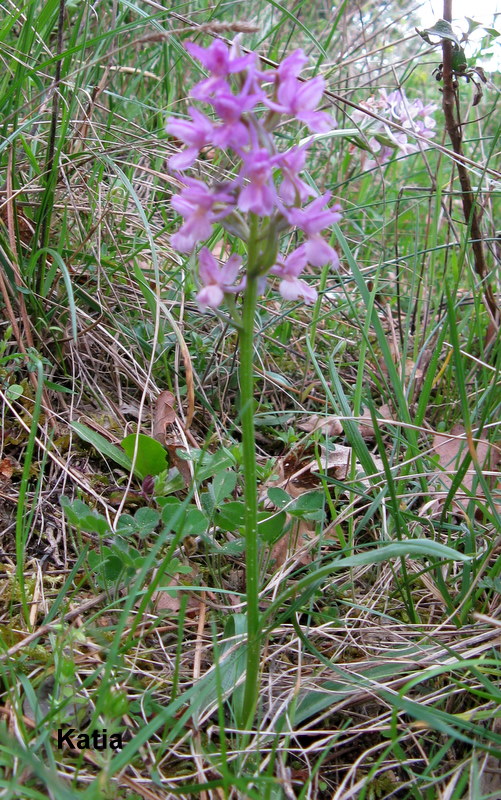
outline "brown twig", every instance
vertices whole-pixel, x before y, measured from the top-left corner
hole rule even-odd
[[[485,282],[488,274],[488,269],[485,259],[482,234],[480,227],[476,201],[473,192],[468,172],[463,162],[458,159],[456,163],[461,187],[461,197],[465,222],[471,229],[471,242],[474,260],[475,271],[483,283],[484,301],[494,323],[499,324],[499,308],[491,286]],[[446,128],[454,151],[458,156],[463,157],[462,146],[462,129],[458,111],[459,105],[457,91],[457,86],[455,82],[452,61],[452,42],[448,39],[442,39],[443,63],[443,95],[442,106],[444,114]],[[444,20],[451,22],[452,18],[452,0],[444,0]]]

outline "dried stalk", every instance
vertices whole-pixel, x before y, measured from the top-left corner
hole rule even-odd
[[[491,285],[485,283],[488,273],[488,269],[485,259],[483,240],[478,217],[476,200],[471,185],[469,175],[464,163],[459,160],[455,160],[461,187],[461,197],[465,222],[470,226],[475,271],[483,283],[484,302],[497,328],[499,324],[500,312]],[[447,132],[450,138],[453,150],[458,156],[463,157],[462,144],[462,128],[458,113],[459,103],[452,64],[452,41],[443,38],[442,42],[443,64],[443,95],[442,104]],[[452,18],[452,0],[444,0],[444,20],[451,22]]]

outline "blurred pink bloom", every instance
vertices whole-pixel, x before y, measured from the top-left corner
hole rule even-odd
[[[192,118],[191,120],[180,119],[172,117],[167,120],[166,129],[168,133],[182,141],[183,143],[189,145],[186,149],[170,158],[168,164],[171,169],[182,171],[191,166],[197,158],[200,151],[203,147],[211,142],[214,134],[214,126],[206,116],[196,108],[191,106],[188,110]]]
[[[364,169],[371,169],[377,165],[383,165],[389,161],[395,150],[399,150],[404,156],[417,152],[419,147],[412,134],[416,133],[428,139],[434,137],[436,123],[431,115],[436,110],[437,106],[433,104],[424,105],[420,99],[410,100],[402,88],[389,93],[384,89],[379,89],[379,97],[373,96],[361,103],[361,108],[352,113],[352,118],[363,130],[368,129],[367,134],[372,134],[368,141],[372,151],[372,158],[363,157]],[[364,109],[374,112],[387,119],[396,121],[409,132],[397,131],[381,120],[375,120],[364,113]],[[384,142],[378,141],[378,137],[384,138]]]
[[[331,192],[328,192],[318,197],[309,204],[303,208],[292,208],[289,210],[288,217],[290,223],[297,226],[308,235],[316,234],[327,227],[337,222],[341,219],[340,206],[336,205],[331,208],[323,208],[329,200],[331,196]]]
[[[231,211],[231,207],[226,207],[217,214],[214,210],[214,206],[219,203],[233,204],[233,196],[226,191],[211,191],[203,182],[189,178],[183,178],[186,184],[181,193],[172,197],[171,203],[174,209],[184,217],[185,221],[177,233],[171,237],[172,247],[180,252],[189,252],[197,242],[202,241],[211,235],[213,223]]]
[[[224,78],[231,74],[252,68],[255,63],[255,53],[244,56],[237,56],[234,48],[230,48],[220,40],[215,39],[208,48],[203,48],[193,42],[186,42],[185,46],[190,55],[199,60],[213,76],[200,82],[193,87],[192,92],[193,97],[200,100],[206,100],[213,94],[219,91],[225,83]]]
[[[208,48],[204,48],[193,42],[186,42],[184,46],[189,53],[195,58],[201,62],[204,67],[216,77],[225,77],[231,73],[240,72],[253,66],[255,62],[255,54],[253,53],[239,57],[234,54],[230,48],[219,39],[215,39]]]
[[[280,156],[271,157],[266,149],[258,148],[245,155],[243,168],[240,176],[249,178],[250,182],[240,192],[237,205],[242,212],[251,211],[261,216],[270,216],[277,202],[277,193],[271,180],[273,167]]]
[[[338,259],[336,251],[319,235],[321,231],[335,223],[341,219],[340,206],[336,205],[331,208],[322,208],[330,198],[331,194],[328,192],[314,200],[307,206],[303,208],[293,208],[289,210],[288,217],[289,222],[304,231],[308,238],[304,245],[308,262],[314,266],[322,266],[327,263],[331,262],[336,269],[338,265]]]
[[[303,170],[307,153],[307,149],[304,145],[302,148],[294,147],[285,153],[281,155],[280,161],[283,173],[283,179],[279,189],[279,195],[284,202],[289,205],[296,205],[298,199],[301,204],[310,196],[314,196],[316,193],[312,188],[299,177],[299,173]]]
[[[297,78],[305,65],[308,63],[308,58],[302,49],[298,49],[285,58],[279,65],[277,69],[277,74],[281,81],[283,81],[291,77],[293,78]]]
[[[220,267],[212,254],[206,246],[199,252],[199,275],[203,285],[197,295],[197,300],[201,307],[207,307],[216,308],[223,302],[225,292],[235,293],[241,290],[245,284],[245,277],[238,285],[234,285],[243,260],[238,254],[232,254],[224,266]]]
[[[305,281],[298,278],[308,261],[304,244],[294,251],[283,261],[278,263],[271,269],[271,273],[281,278],[279,286],[279,290],[284,299],[293,301],[303,297],[305,304],[312,304],[317,298],[317,293],[315,289],[307,284]]]
[[[288,114],[305,123],[312,132],[325,132],[333,129],[336,125],[335,121],[325,112],[314,110],[321,100],[325,87],[325,80],[319,76],[307,81],[301,81],[291,76],[280,82],[277,93],[277,102],[267,101],[268,107],[275,111]]]

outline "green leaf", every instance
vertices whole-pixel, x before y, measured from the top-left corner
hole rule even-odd
[[[242,502],[234,501],[225,504],[219,513],[215,515],[215,524],[224,531],[235,532],[244,525],[245,515],[245,507]]]
[[[482,23],[474,21],[473,19],[466,16],[465,18],[468,24],[468,35],[473,32],[477,28],[482,26]]]
[[[56,392],[64,393],[72,395],[74,392],[73,388],[66,387],[51,381],[45,381],[45,386],[46,388]]]
[[[245,542],[242,537],[241,539],[230,541],[221,546],[216,549],[215,545],[213,546],[214,552],[217,552],[219,554],[224,554],[232,557],[236,557],[240,555],[244,552],[245,548]]]
[[[72,422],[70,426],[80,438],[93,446],[103,457],[108,458],[116,462],[126,470],[130,472],[132,465],[131,460],[125,452],[111,443],[100,434],[81,423],[77,422]]]
[[[270,516],[269,512],[258,512],[258,531],[260,538],[268,544],[272,544],[282,536],[287,519],[285,511]]]
[[[291,503],[292,499],[289,494],[282,489],[277,487],[273,487],[267,490],[268,497],[273,504],[279,508],[283,508]]]
[[[185,536],[197,536],[205,533],[208,527],[208,519],[206,515],[193,505],[189,505],[179,519],[172,524],[171,530],[177,533],[181,532]],[[167,524],[176,513],[182,504],[177,498],[165,498],[162,514],[162,521]]]
[[[433,27],[418,32],[423,38],[427,38],[423,35],[432,36],[437,36],[441,39],[447,39],[459,45],[459,40],[452,28],[451,23],[440,18]]]
[[[291,514],[309,520],[318,520],[323,518],[325,501],[324,493],[320,491],[312,491],[299,496],[295,501],[293,505],[289,510]]]
[[[290,380],[280,373],[273,372],[268,370],[264,373],[268,377],[273,381],[281,385],[289,387],[294,387]]]
[[[235,462],[234,456],[226,449],[222,448],[214,453],[210,453],[195,449],[193,449],[189,452],[179,449],[178,454],[181,459],[194,462],[195,477],[198,484],[205,480],[214,476],[218,473],[227,468],[234,466]]]
[[[121,443],[126,453],[132,461],[137,442],[137,453],[134,467],[134,471],[141,479],[148,475],[155,476],[168,468],[167,453],[165,449],[158,441],[147,435],[139,433],[140,434],[131,434],[123,439]]]
[[[101,555],[95,551],[89,551],[88,556],[89,567],[95,575],[97,584],[102,588],[106,588],[117,581],[124,570],[124,565],[122,559],[118,556],[114,555],[110,549],[105,547]]]
[[[216,473],[210,486],[210,492],[215,506],[219,505],[221,501],[232,495],[236,485],[237,476],[234,470],[227,470]]]
[[[160,520],[160,513],[154,509],[148,508],[139,508],[133,516],[126,514],[121,515],[118,521],[117,529],[117,533],[127,537],[136,534],[144,538],[154,531]]]
[[[197,536],[206,532],[208,527],[208,520],[204,513],[194,506],[188,506],[185,516],[173,526],[173,530],[177,533],[182,531],[184,536]]]
[[[91,509],[83,502],[77,499],[72,502],[65,496],[60,496],[60,504],[70,524],[80,530],[87,532],[94,532],[104,536],[110,532],[110,527],[105,517],[97,512]]]
[[[5,394],[9,401],[16,401],[19,397],[23,395],[24,390],[22,385],[16,384],[12,384],[7,387]]]
[[[487,577],[479,581],[478,586],[481,588],[493,589],[496,593],[501,594],[501,578],[497,577],[493,578]]]

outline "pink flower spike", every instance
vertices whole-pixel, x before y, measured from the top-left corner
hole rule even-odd
[[[305,304],[311,304],[316,300],[317,296],[316,290],[308,285],[305,281],[298,278],[307,263],[307,258],[305,245],[302,245],[288,255],[285,260],[274,265],[270,272],[280,278],[279,290],[284,299],[293,301],[303,297]]]
[[[241,290],[245,284],[243,279],[236,287],[234,283],[242,263],[242,258],[236,254],[232,254],[224,266],[220,267],[215,258],[206,246],[199,252],[199,276],[204,285],[197,295],[197,300],[201,307],[217,308],[224,299],[224,294],[229,292],[235,293]]]
[[[209,307],[212,308],[216,308],[220,306],[224,298],[223,290],[217,284],[210,284],[204,287],[196,294],[196,299],[201,309]]]
[[[325,80],[320,76],[303,82],[291,76],[280,82],[277,94],[277,103],[267,100],[266,104],[269,108],[280,113],[287,113],[303,122],[314,132],[323,132],[333,129],[337,124],[327,113],[314,110],[322,98],[325,86]]]
[[[325,87],[325,82],[322,77],[318,76],[308,81],[301,82],[294,78],[289,78],[281,83],[277,93],[278,101],[290,109],[290,113],[295,116],[302,111],[310,111],[314,110],[322,98]]]
[[[271,273],[282,278],[288,277],[291,278],[296,278],[300,275],[307,263],[307,259],[306,255],[305,246],[301,244],[298,248],[288,255],[284,261],[280,261],[271,268]]]

